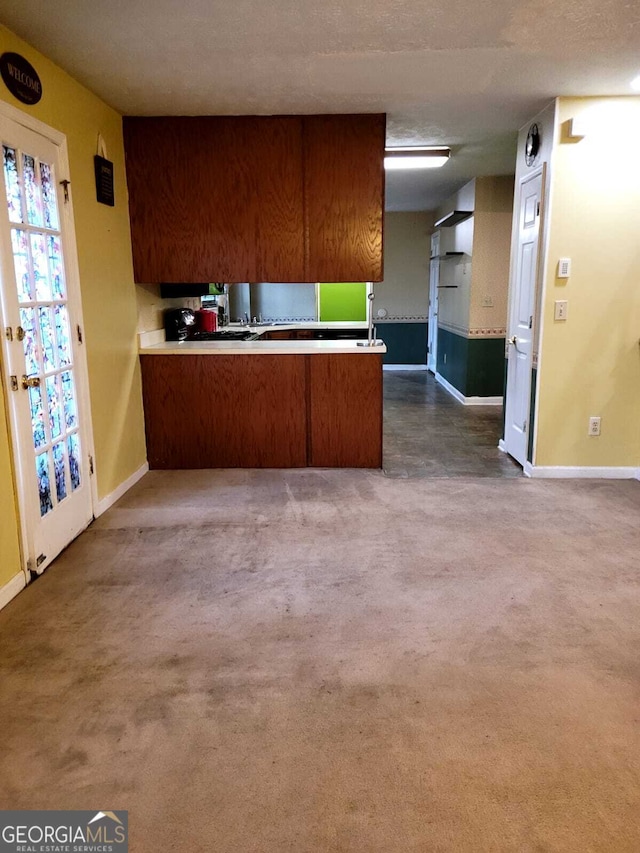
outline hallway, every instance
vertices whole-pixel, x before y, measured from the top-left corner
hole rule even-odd
[[[509,477],[522,477],[522,468],[497,448],[502,432],[502,408],[498,406],[465,406],[456,400],[436,382],[432,374],[427,371],[384,370],[384,474],[392,478]]]

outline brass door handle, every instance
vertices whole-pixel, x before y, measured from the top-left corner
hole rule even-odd
[[[34,376],[30,377],[26,375],[22,375],[22,386],[25,390],[30,387],[40,387],[41,382],[40,377]]]

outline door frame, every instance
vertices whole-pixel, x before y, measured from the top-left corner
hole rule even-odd
[[[60,173],[56,180],[67,179],[68,200],[60,211],[60,218],[64,225],[61,236],[65,261],[65,270],[68,298],[72,305],[75,324],[80,326],[82,337],[75,350],[77,357],[75,378],[77,393],[78,412],[84,423],[83,438],[85,445],[82,452],[88,474],[91,505],[91,515],[94,519],[98,500],[95,464],[94,437],[91,412],[85,328],[83,316],[78,257],[67,141],[65,134],[8,103],[0,100],[0,116],[45,138],[58,148],[58,164]],[[21,567],[28,585],[36,568],[29,565],[29,527],[30,521],[27,473],[23,469],[18,437],[14,428],[14,420],[11,410],[11,391],[7,384],[7,371],[2,369],[0,379],[4,396],[4,410],[11,447],[11,463],[16,499],[16,511],[20,535]],[[9,363],[8,341],[3,333],[6,326],[2,303],[0,299],[0,326],[2,330],[2,364],[4,369]],[[0,277],[4,273],[0,265]]]
[[[433,339],[428,334],[427,368],[435,376],[437,372],[437,341],[438,335],[437,331],[438,301],[438,293],[440,266],[438,260],[433,260],[433,243],[437,241],[439,254],[439,248],[441,235],[439,230],[432,232],[430,239],[429,293],[428,322],[428,331],[436,330]]]
[[[514,201],[514,216],[512,228],[513,237],[511,251],[511,257],[507,338],[505,344],[505,356],[507,360],[507,373],[505,377],[504,420],[504,433],[498,444],[499,449],[510,455],[506,440],[506,418],[508,374],[510,364],[509,339],[514,333],[514,316],[517,299],[516,289],[517,261],[517,249],[519,245],[519,220],[523,184],[534,178],[541,177],[540,204],[540,213],[538,227],[538,242],[536,258],[536,272],[534,288],[532,314],[532,330],[530,352],[528,363],[527,396],[529,403],[527,418],[526,437],[527,448],[531,442],[531,430],[533,425],[532,459],[530,464],[534,464],[538,424],[536,414],[539,401],[540,368],[539,359],[539,347],[542,334],[543,315],[542,311],[543,299],[546,277],[546,266],[548,242],[548,236],[546,227],[549,203],[549,170],[547,161],[543,161],[540,166],[521,175],[517,185]],[[533,412],[531,408],[531,370],[535,360],[537,369],[535,402]],[[529,462],[526,450],[523,470]]]

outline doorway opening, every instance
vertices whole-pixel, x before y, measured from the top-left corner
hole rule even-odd
[[[392,478],[509,477],[522,477],[522,468],[498,448],[498,442],[502,434],[502,408],[495,406],[464,406],[439,385],[429,371],[388,370],[384,370],[384,421],[383,466],[385,475]]]

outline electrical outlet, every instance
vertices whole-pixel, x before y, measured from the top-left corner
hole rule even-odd
[[[493,298],[489,295],[485,295],[482,300],[482,307],[486,307],[489,308],[494,306]]]
[[[554,304],[555,305],[554,318],[555,320],[564,321],[567,319],[568,309],[568,302],[565,300],[556,300]]]
[[[599,436],[601,433],[601,419],[598,415],[597,417],[590,417],[589,422],[589,427],[588,434],[591,436]]]

